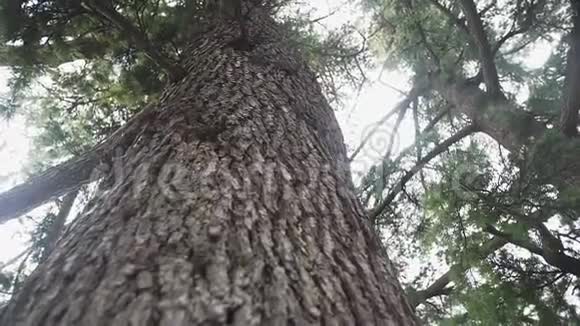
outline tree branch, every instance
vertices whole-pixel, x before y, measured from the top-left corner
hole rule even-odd
[[[60,204],[59,211],[54,220],[52,224],[47,232],[46,245],[42,254],[41,261],[44,261],[53,250],[55,247],[63,231],[66,220],[69,215],[75,201],[79,193],[79,189],[65,195]]]
[[[453,280],[451,279],[452,273],[460,274],[465,272],[470,266],[458,263],[453,265],[450,269],[424,290],[417,291],[411,298],[410,302],[413,307],[416,307],[432,297],[443,295],[448,295],[453,289],[447,285]],[[508,242],[501,238],[495,237],[482,244],[479,250],[478,255],[481,259],[485,259],[486,257],[502,247]]]
[[[418,115],[418,100],[415,100],[413,103],[412,109],[414,125],[415,133],[415,145],[417,162],[421,161],[422,157],[422,150],[421,133]],[[427,191],[427,187],[424,172],[422,168],[419,173],[420,180],[423,187],[424,191]]]
[[[140,122],[151,115],[154,110],[155,106],[147,106],[126,124],[111,135],[102,143],[94,147],[86,153],[47,170],[31,178],[25,182],[5,192],[0,194],[0,224],[17,217],[31,210],[48,201],[77,189],[82,185],[90,181],[91,176],[100,163],[106,163],[111,160],[114,150],[118,148],[124,149],[130,144],[142,128]]]
[[[450,82],[440,75],[431,75],[431,79],[433,87],[454,109],[457,112],[465,115],[477,124],[481,131],[487,134],[513,153],[519,152],[523,145],[527,145],[532,140],[541,138],[547,130],[546,126],[542,123],[534,119],[534,116],[521,109],[516,105],[505,99],[497,99],[481,90],[476,83],[470,83],[467,81],[462,81]]]
[[[0,264],[0,271],[1,271],[6,267],[11,265],[17,262],[21,259],[26,256],[30,253],[32,249],[30,248],[28,248],[16,256],[7,261],[7,262]]]
[[[506,42],[510,39],[515,36],[526,32],[532,27],[534,18],[534,12],[537,2],[532,2],[524,15],[526,15],[523,22],[519,28],[515,28],[517,20],[517,16],[522,12],[517,12],[514,18],[514,22],[511,29],[498,40],[492,51],[494,56],[498,52],[505,42]]]
[[[473,38],[478,49],[482,67],[485,84],[487,88],[487,92],[494,96],[502,97],[502,94],[497,71],[494,60],[494,55],[486,35],[482,21],[477,11],[475,3],[471,0],[459,0],[468,23],[468,28]]]
[[[463,128],[453,135],[438,145],[413,166],[410,170],[406,172],[398,183],[393,188],[381,203],[371,210],[369,217],[373,224],[375,224],[378,217],[391,203],[394,200],[398,193],[402,191],[408,181],[428,163],[434,158],[436,157],[451,146],[462,139],[478,130],[474,125],[470,125]]]
[[[395,114],[405,109],[415,100],[429,89],[429,85],[420,85],[415,87],[410,91],[408,96],[378,121],[372,129],[368,133],[363,139],[360,144],[351,155],[348,160],[352,162],[380,127],[387,121]]]
[[[428,1],[432,4],[442,12],[450,20],[461,30],[468,36],[470,36],[470,34],[469,30],[465,24],[464,20],[459,18],[449,10],[449,9],[442,5],[439,1],[435,0],[430,0]]]
[[[511,234],[499,230],[492,225],[488,224],[485,229],[485,231],[498,237],[500,237],[511,243],[528,251],[544,258],[547,263],[563,271],[564,272],[572,274],[576,276],[580,276],[580,260],[567,255],[561,251],[555,252],[551,250],[546,250],[546,248],[542,248],[528,240],[517,237]]]
[[[400,110],[392,130],[391,133],[389,141],[387,150],[384,156],[386,160],[387,159],[391,156],[394,143],[397,134],[401,124],[405,116],[408,109],[408,106],[404,106]]]
[[[114,8],[110,7],[101,0],[84,0],[80,3],[87,9],[94,12],[98,15],[107,20],[117,27],[123,34],[127,35],[129,42],[133,44],[136,48],[140,50],[164,71],[169,77],[173,81],[181,79],[183,77],[184,73],[183,69],[169,58],[161,53],[156,47],[151,44],[146,35],[135,26],[126,18],[117,12]]]
[[[422,23],[416,22],[415,25],[419,34],[420,38],[431,58],[436,67],[440,67],[440,60],[438,56],[429,42],[426,33],[421,24]],[[415,9],[412,1],[407,0],[405,3],[410,11],[413,12]]]

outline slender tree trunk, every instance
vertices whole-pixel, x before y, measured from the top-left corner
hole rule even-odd
[[[353,193],[343,139],[333,113],[323,96],[314,76],[297,57],[272,19],[256,8],[245,22],[245,39],[241,39],[239,23],[232,19],[217,23],[193,41],[184,64],[188,74],[183,80],[167,89],[156,110],[143,124],[142,131],[127,151],[117,156],[111,174],[107,180],[110,184],[58,244],[46,261],[31,276],[0,317],[0,325],[135,325],[415,325],[415,320],[392,267]]]

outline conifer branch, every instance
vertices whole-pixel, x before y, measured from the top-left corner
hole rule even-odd
[[[429,88],[429,85],[418,85],[413,87],[405,99],[400,102],[392,109],[379,120],[375,124],[375,125],[363,139],[359,145],[354,151],[349,158],[349,161],[352,162],[372,137],[384,123],[385,123],[394,115],[398,112],[405,110],[408,106],[420,96],[424,94]]]
[[[423,290],[417,291],[410,296],[410,302],[413,307],[416,307],[432,297],[443,295],[448,295],[453,289],[448,285],[452,280],[452,273],[460,274],[469,269],[470,265],[457,263],[455,264],[445,273]],[[479,250],[478,255],[479,258],[484,259],[491,254],[502,247],[508,242],[504,239],[495,237],[482,244]]]
[[[370,211],[369,217],[373,224],[376,224],[377,218],[392,202],[396,197],[404,188],[407,182],[428,163],[434,158],[462,139],[475,132],[479,129],[474,125],[468,125],[438,145],[428,153],[409,170],[403,176],[400,180],[391,190],[382,202]]]
[[[485,229],[485,231],[491,234],[504,239],[505,240],[510,243],[527,250],[531,253],[535,254],[544,258],[547,263],[563,271],[564,272],[572,274],[576,276],[580,276],[580,260],[576,258],[567,255],[562,251],[554,251],[547,248],[543,248],[539,246],[531,241],[497,229],[493,226],[488,224]]]
[[[157,65],[168,75],[170,80],[176,81],[182,78],[184,74],[183,69],[160,51],[150,42],[145,33],[140,30],[130,21],[113,8],[109,6],[101,0],[83,0],[81,4],[88,10],[93,12],[111,23],[127,36],[129,42],[138,49],[140,50]]]

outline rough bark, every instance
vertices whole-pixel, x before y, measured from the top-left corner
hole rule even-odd
[[[167,89],[153,115],[142,124],[142,132],[129,149],[115,159],[116,165],[107,179],[110,184],[58,244],[46,261],[31,276],[0,318],[1,325],[357,325],[415,325],[415,320],[394,272],[354,195],[343,139],[332,111],[324,99],[313,75],[297,57],[293,50],[284,46],[283,34],[269,17],[256,8],[246,18],[247,40],[241,40],[236,21],[220,21],[209,27],[207,32],[193,40],[184,64],[188,74],[183,80]]]

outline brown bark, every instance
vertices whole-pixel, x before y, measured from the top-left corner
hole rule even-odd
[[[574,137],[578,135],[578,127],[580,107],[580,1],[576,0],[571,0],[573,27],[570,35],[569,48],[567,54],[564,101],[561,112],[560,119],[560,129],[565,136]]]
[[[233,20],[219,22],[193,41],[184,64],[188,72],[182,81],[167,89],[153,115],[141,125],[142,134],[117,161],[116,175],[109,175],[110,187],[98,195],[96,202],[61,240],[46,261],[31,276],[0,318],[1,325],[346,325],[416,325],[415,319],[393,271],[354,194],[342,137],[332,111],[324,99],[314,76],[283,42],[283,34],[269,17],[256,8],[247,17],[248,46],[238,48],[239,28]]]

